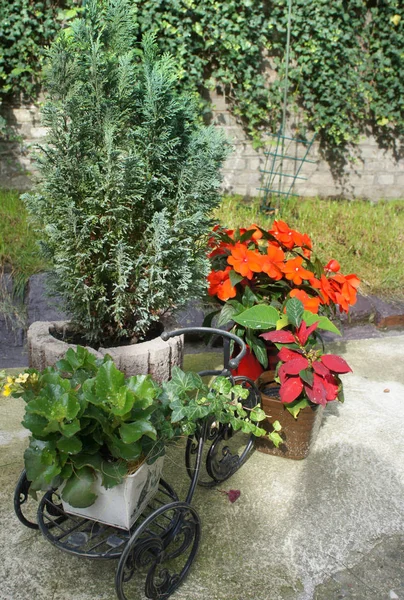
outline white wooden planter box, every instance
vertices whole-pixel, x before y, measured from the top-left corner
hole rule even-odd
[[[66,513],[80,516],[124,529],[129,529],[137,519],[153,497],[157,493],[164,460],[164,455],[150,465],[144,463],[135,473],[128,475],[122,483],[110,489],[104,488],[101,484],[101,477],[97,477],[94,490],[98,497],[92,505],[86,508],[75,508],[62,500],[63,507]]]

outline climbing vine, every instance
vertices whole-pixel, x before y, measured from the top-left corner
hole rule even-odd
[[[76,12],[74,0],[55,0],[51,1],[25,0],[0,0],[0,99],[12,95],[21,95],[26,99],[31,99],[36,96],[39,90],[41,66],[46,47],[54,37],[62,22],[75,16]]]
[[[289,100],[288,109],[303,115],[302,121],[318,132],[324,148],[338,149],[342,155],[349,144],[357,142],[365,127],[374,133],[383,145],[393,147],[395,140],[404,134],[404,15],[401,0],[315,0],[293,0]],[[160,49],[174,54],[183,71],[179,86],[200,93],[201,103],[208,112],[208,91],[216,90],[225,94],[231,110],[256,142],[262,131],[279,127],[282,98],[282,81],[286,40],[287,0],[147,0],[133,0],[138,38],[146,31],[155,31]],[[38,77],[38,58],[60,24],[60,2],[40,2],[36,0],[0,0],[0,12],[6,15],[0,27],[0,94],[22,92],[27,95],[32,94]],[[63,5],[64,9],[80,5],[80,0],[67,0]]]

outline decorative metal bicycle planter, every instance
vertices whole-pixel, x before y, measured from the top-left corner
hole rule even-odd
[[[253,447],[254,436],[235,433],[230,425],[216,424],[211,418],[199,421],[196,435],[188,438],[185,453],[186,470],[191,480],[185,500],[181,501],[172,487],[161,478],[158,492],[130,530],[125,530],[67,513],[63,508],[58,490],[48,490],[39,502],[35,521],[31,514],[33,500],[28,493],[30,483],[23,470],[16,486],[14,501],[16,515],[25,526],[39,530],[55,546],[68,553],[92,559],[119,559],[115,580],[116,593],[120,600],[127,600],[141,597],[140,591],[143,585],[146,598],[163,600],[171,596],[186,576],[196,556],[200,540],[201,524],[197,511],[191,505],[197,485],[212,487],[225,481],[242,466]],[[199,373],[202,377],[221,375],[249,390],[248,400],[243,402],[251,409],[259,402],[259,393],[253,381],[243,376],[232,377],[230,369],[235,369],[246,352],[244,341],[232,334],[218,329],[200,327],[182,329],[162,334],[164,340],[187,333],[206,333],[215,334],[223,338],[224,369],[203,371]],[[241,349],[235,358],[230,358],[231,343],[237,344]],[[236,451],[230,447],[236,439]]]

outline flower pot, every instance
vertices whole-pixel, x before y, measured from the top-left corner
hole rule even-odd
[[[109,489],[104,488],[101,484],[101,478],[98,474],[93,491],[99,496],[92,505],[86,508],[76,508],[62,500],[63,507],[66,513],[76,515],[124,529],[130,529],[150,501],[157,492],[164,461],[164,455],[150,465],[145,462],[132,474],[128,475],[121,484]]]
[[[320,405],[313,405],[302,409],[296,419],[291,415],[279,398],[279,385],[274,380],[274,371],[266,371],[257,379],[256,383],[261,392],[261,407],[270,418],[259,424],[268,431],[272,431],[271,421],[278,420],[282,427],[280,434],[284,441],[277,449],[268,438],[257,438],[255,444],[258,451],[269,454],[294,459],[302,459],[306,457],[317,436],[321,423],[324,407]]]
[[[183,335],[164,341],[159,336],[147,342],[142,342],[134,344],[109,348],[96,348],[86,347],[90,352],[101,359],[107,354],[111,356],[117,368],[124,372],[126,376],[142,374],[149,374],[159,382],[170,379],[172,367],[177,366],[181,367],[183,358]],[[27,335],[29,360],[30,367],[41,370],[48,366],[53,366],[58,360],[62,359],[69,348],[76,348],[76,345],[63,341],[70,328],[70,323],[66,321],[46,322],[37,321],[29,327]]]

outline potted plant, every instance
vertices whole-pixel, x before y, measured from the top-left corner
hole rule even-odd
[[[23,425],[31,432],[30,443],[24,454],[25,467],[30,486],[30,493],[59,487],[65,511],[123,528],[129,529],[152,496],[157,491],[166,445],[182,436],[194,434],[201,420],[210,418],[220,423],[229,423],[234,429],[259,436],[268,434],[258,423],[266,418],[260,406],[249,410],[242,405],[250,393],[240,385],[233,386],[226,377],[217,377],[208,387],[196,373],[186,373],[175,367],[170,381],[160,386],[148,375],[125,377],[108,355],[99,360],[85,348],[78,346],[77,350],[69,349],[64,358],[41,372],[31,369],[16,377],[6,377],[4,373],[0,379],[0,389],[4,395],[22,397],[26,404]],[[275,444],[281,443],[277,423],[274,431],[268,435]]]
[[[245,340],[249,348],[249,353],[239,366],[238,373],[255,379],[268,367],[275,369],[277,362],[277,351],[272,344],[258,336],[254,330],[259,329],[262,318],[268,322],[269,314],[265,308],[269,306],[284,312],[287,299],[294,298],[300,300],[305,310],[313,314],[320,314],[318,328],[340,333],[330,320],[322,317],[335,315],[337,311],[348,313],[349,307],[355,304],[360,279],[354,274],[342,275],[338,261],[332,259],[325,265],[313,254],[311,237],[290,228],[284,221],[275,220],[271,229],[265,230],[254,224],[247,228],[231,230],[216,226],[209,242],[209,253],[212,269],[208,277],[209,293],[220,305],[220,309],[209,315],[209,319],[217,317],[217,326],[226,326],[234,333]],[[277,311],[272,311],[272,327],[278,320]]]
[[[277,349],[277,364],[273,370],[265,371],[259,376],[256,383],[261,393],[261,407],[266,414],[279,421],[282,429],[282,443],[276,447],[269,442],[258,439],[256,443],[257,448],[263,452],[300,460],[307,456],[319,430],[323,411],[328,402],[336,400],[343,402],[344,398],[340,375],[352,371],[345,360],[335,354],[326,354],[318,330],[330,328],[331,323],[326,316],[320,317],[304,309],[303,303],[297,298],[291,298],[286,303],[285,312],[278,312],[271,306],[262,306],[259,324],[251,321],[249,325],[260,339],[274,344]],[[240,318],[251,318],[247,315],[255,311],[256,307],[242,312]],[[261,424],[268,432],[272,431],[271,423],[267,420]]]
[[[205,255],[205,245],[211,225],[209,215],[219,201],[220,168],[228,152],[228,146],[220,129],[202,125],[195,98],[176,92],[180,75],[174,57],[158,56],[153,35],[145,35],[140,48],[135,36],[135,6],[128,0],[89,1],[69,28],[62,31],[51,47],[44,77],[46,99],[42,109],[43,123],[47,130],[47,142],[41,146],[38,161],[40,176],[36,191],[23,197],[41,237],[41,247],[51,265],[50,280],[52,292],[62,300],[64,310],[71,316],[71,323],[34,324],[28,333],[30,364],[39,370],[58,361],[66,352],[68,343],[92,347],[98,357],[109,353],[126,374],[149,373],[161,380],[170,377],[170,362],[181,364],[181,347],[176,339],[166,343],[158,337],[162,330],[161,319],[171,310],[204,293],[208,262]]]

